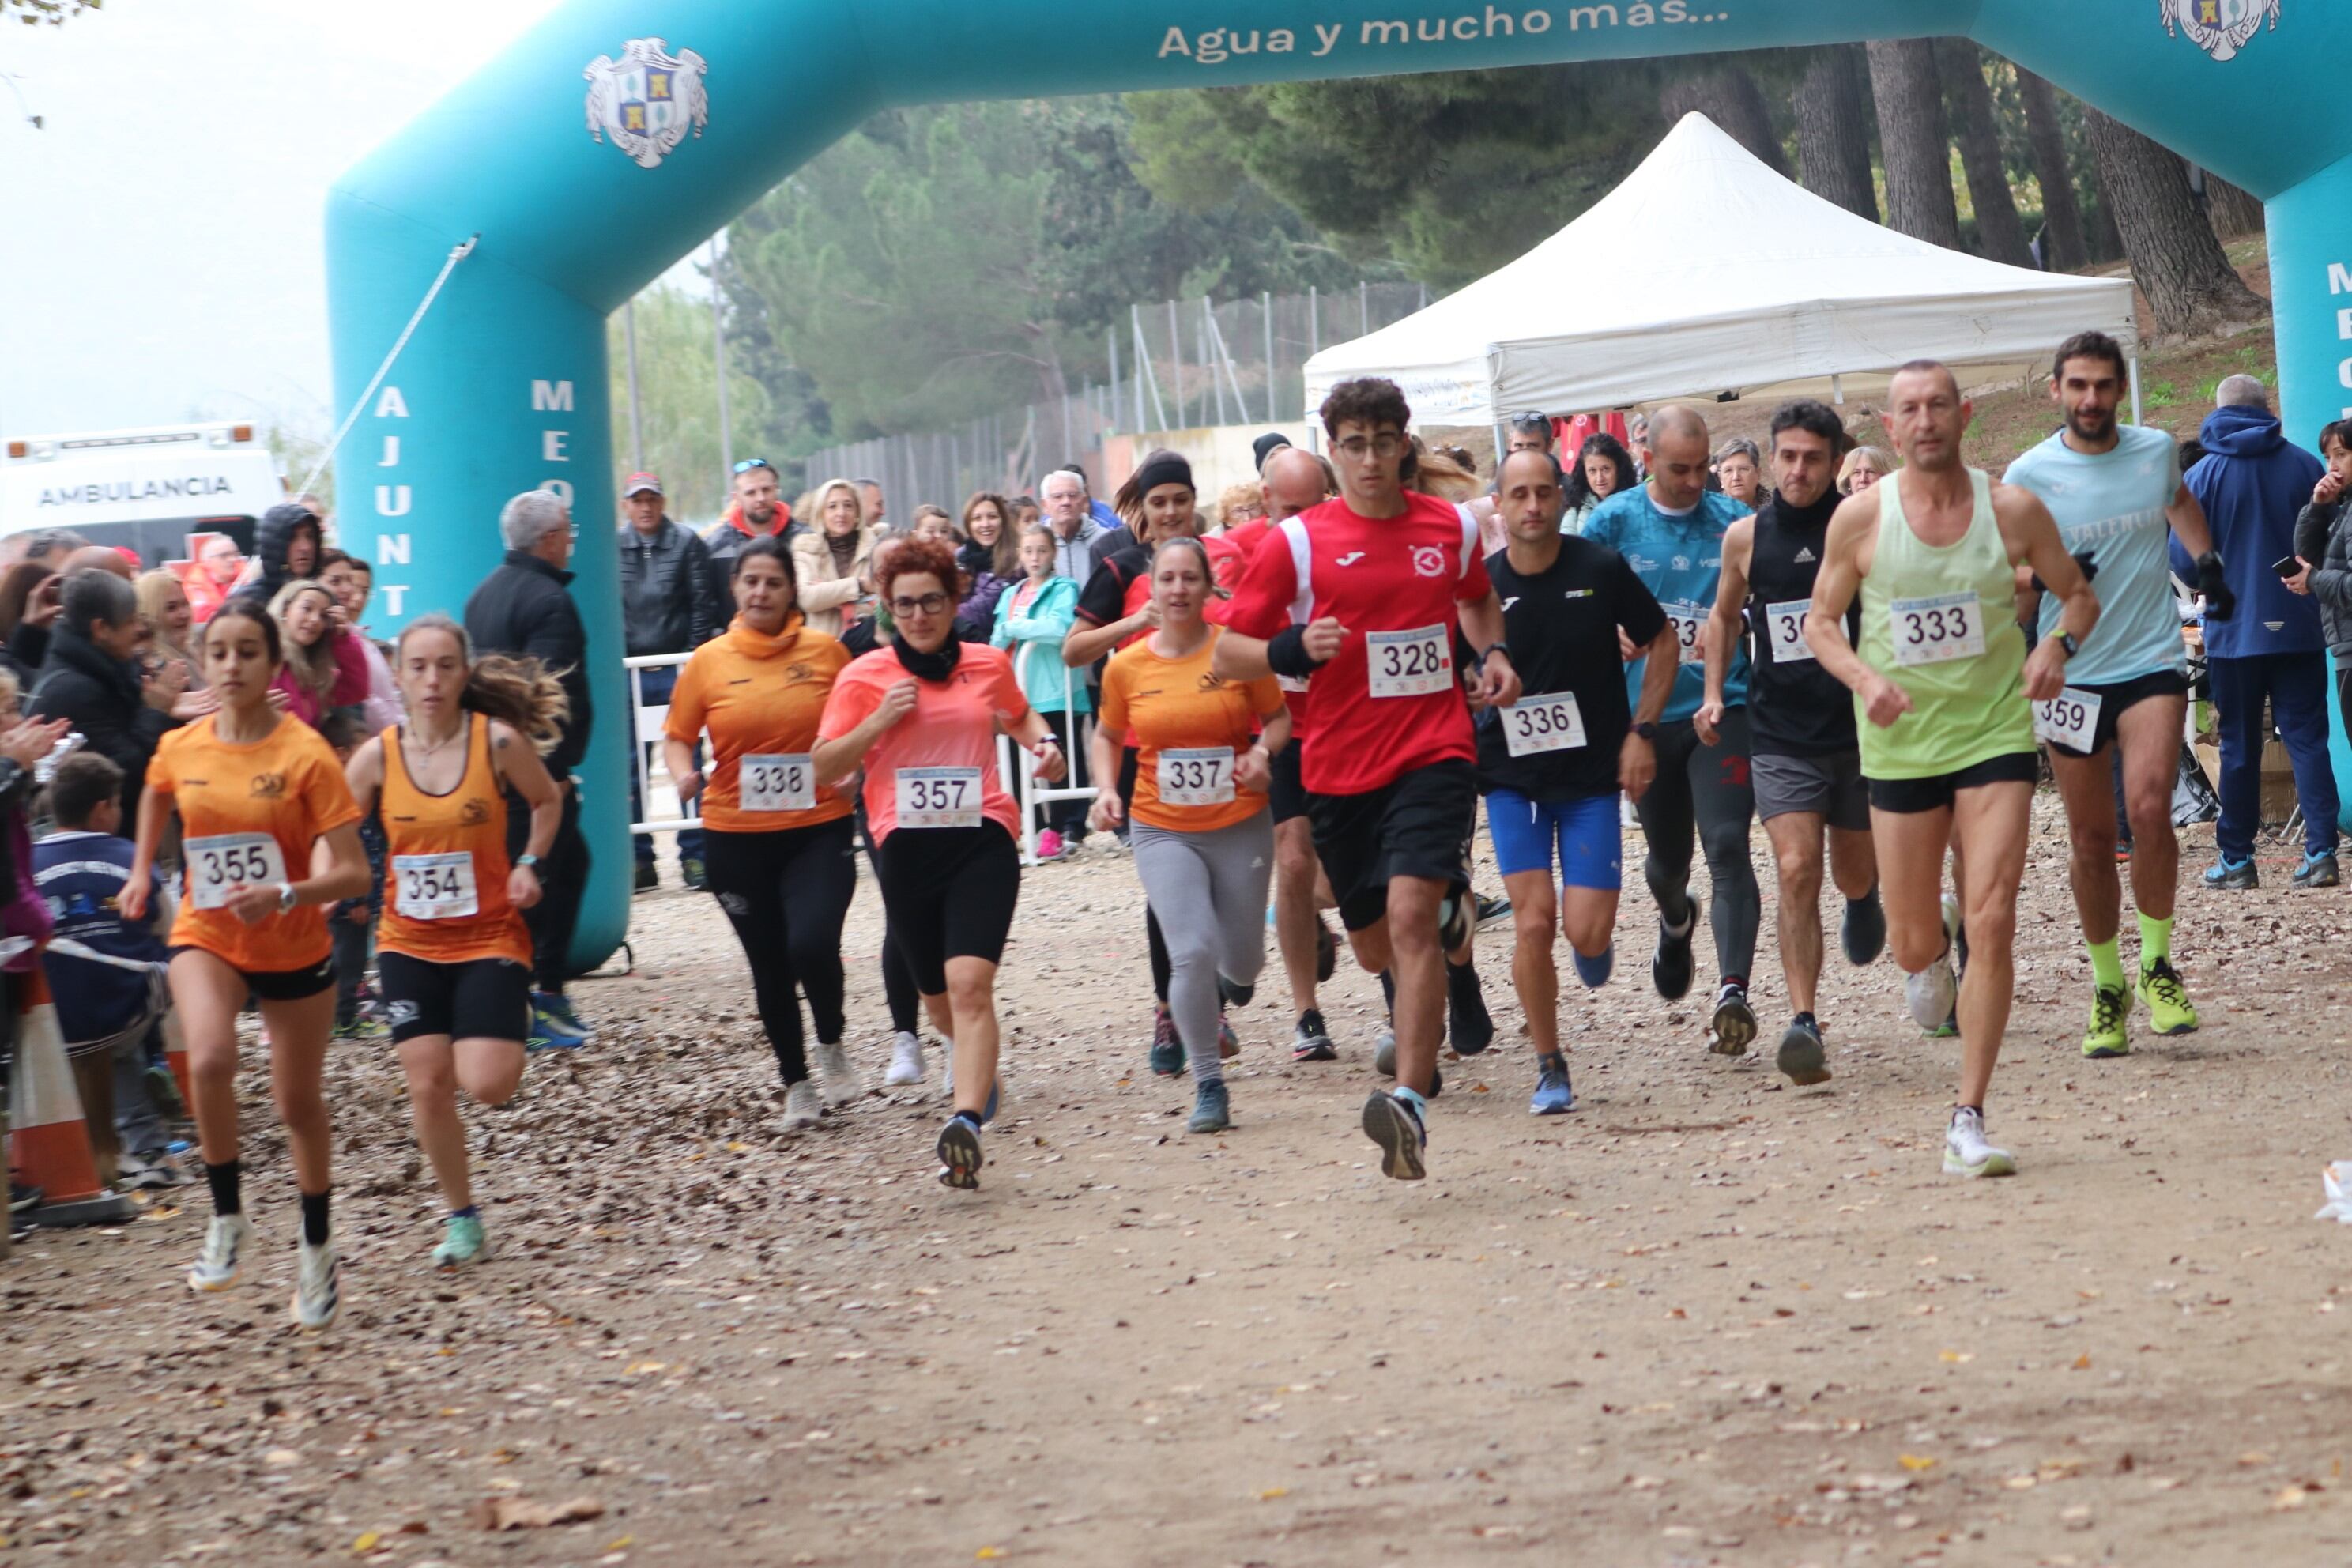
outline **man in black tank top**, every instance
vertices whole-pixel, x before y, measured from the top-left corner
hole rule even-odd
[[[1782,405],[1770,422],[1775,495],[1757,515],[1735,521],[1724,537],[1722,577],[1706,637],[1706,699],[1698,718],[1711,723],[1720,717],[1731,650],[1741,636],[1753,635],[1748,700],[1751,731],[1751,774],[1757,810],[1774,848],[1779,878],[1778,923],[1781,960],[1793,1015],[1778,1051],[1778,1067],[1799,1085],[1823,1082],[1831,1076],[1814,1006],[1822,952],[1820,899],[1826,830],[1832,877],[1848,900],[1841,937],[1849,961],[1864,965],[1878,956],[1885,933],[1851,693],[1815,661],[1802,627],[1838,496],[1832,482],[1844,439],[1843,425],[1832,409],[1811,399]],[[1849,616],[1849,634],[1858,636],[1858,610]]]

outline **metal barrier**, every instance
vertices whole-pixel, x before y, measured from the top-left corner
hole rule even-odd
[[[630,823],[631,833],[664,832],[702,827],[699,815],[656,816],[656,777],[668,784],[671,800],[675,800],[675,780],[670,779],[660,744],[665,739],[668,703],[648,704],[644,700],[642,670],[682,667],[692,656],[688,654],[630,657],[625,659],[635,719],[632,763],[646,819]],[[1046,807],[1060,802],[1093,799],[1093,786],[1041,786],[1035,782],[1035,758],[1001,734],[997,740],[1000,777],[1009,788],[1018,777],[1022,828],[1018,837],[1024,865],[1037,865],[1037,842]],[[1090,729],[1087,717],[1066,708],[1061,740],[1072,778]],[[1025,670],[1026,661],[1038,645],[1024,642],[1014,655],[1016,677]],[[661,761],[659,767],[648,765],[648,746]],[[1084,671],[1070,671],[1073,683],[1083,679]]]

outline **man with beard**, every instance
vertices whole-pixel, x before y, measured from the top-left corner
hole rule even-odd
[[[1841,938],[1850,963],[1871,963],[1884,946],[1885,931],[1852,700],[1839,681],[1822,668],[1803,637],[1803,625],[1838,497],[1832,484],[1844,427],[1835,412],[1815,400],[1798,400],[1776,410],[1769,429],[1775,489],[1760,513],[1731,521],[1724,535],[1722,575],[1706,639],[1706,697],[1697,715],[1705,733],[1720,723],[1725,709],[1725,680],[1746,619],[1754,631],[1748,694],[1754,805],[1774,849],[1779,882],[1778,921],[1781,963],[1793,1017],[1780,1044],[1776,1064],[1795,1084],[1819,1084],[1831,1077],[1814,1003],[1823,952],[1820,904],[1826,831],[1831,875],[1847,900]],[[1857,610],[1846,618],[1849,639],[1860,635]]]
[[[2082,1051],[2094,1059],[2127,1055],[2130,1004],[2119,952],[2120,891],[2116,865],[2118,837],[2112,794],[2113,747],[2121,747],[2126,809],[2132,835],[2130,875],[2140,934],[2137,993],[2158,1036],[2187,1033],[2199,1023],[2169,957],[2179,851],[2170,812],[2187,700],[2186,661],[2168,564],[2168,532],[2197,560],[2210,619],[2227,619],[2234,606],[2201,505],[2183,482],[2175,441],[2162,430],[2116,423],[2128,374],[2121,347],[2105,333],[2086,331],[2058,349],[2048,384],[2064,426],[2011,464],[2005,479],[2039,496],[2057,522],[2067,550],[2092,563],[2104,611],[2096,632],[2067,667],[2065,689],[2055,701],[2037,705],[2037,736],[2046,743],[2071,829],[2070,878],[2093,967],[2095,994]],[[2039,595],[2042,636],[2053,636],[2063,607]]]
[[[788,542],[808,527],[793,520],[790,507],[782,501],[778,472],[766,458],[753,458],[735,463],[732,472],[733,503],[699,536],[707,552],[711,591],[721,606],[731,605],[733,563],[744,545],[754,538],[775,537]]]

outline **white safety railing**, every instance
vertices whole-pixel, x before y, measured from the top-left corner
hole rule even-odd
[[[633,766],[646,818],[630,823],[633,834],[698,828],[704,825],[698,815],[686,815],[681,807],[666,816],[657,807],[665,802],[677,805],[676,781],[669,776],[661,742],[665,740],[668,703],[648,704],[644,698],[642,673],[646,669],[683,667],[690,654],[629,657],[625,659],[635,718]],[[1036,762],[1030,752],[1000,735],[998,742],[999,776],[1010,786],[1017,777],[1022,828],[1019,837],[1024,864],[1036,865],[1038,838],[1048,808],[1058,802],[1093,800],[1094,786],[1043,786],[1035,778]],[[1066,707],[1060,738],[1068,770],[1065,781],[1075,777],[1088,732],[1087,717]],[[1024,643],[1015,654],[1016,675],[1022,672],[1036,644]],[[1069,671],[1073,685],[1085,679],[1084,670]],[[655,791],[656,777],[667,786],[660,796]],[[649,766],[648,747],[656,761]]]

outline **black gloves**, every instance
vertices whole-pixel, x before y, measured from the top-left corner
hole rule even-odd
[[[2209,551],[2197,559],[2197,589],[2206,600],[2206,616],[2207,619],[2224,620],[2231,618],[2236,607],[2235,595],[2226,582],[2222,560],[2217,552]]]
[[[1303,626],[1293,625],[1275,636],[1267,644],[1267,659],[1270,668],[1278,675],[1299,679],[1309,678],[1321,666],[1305,649]]]

